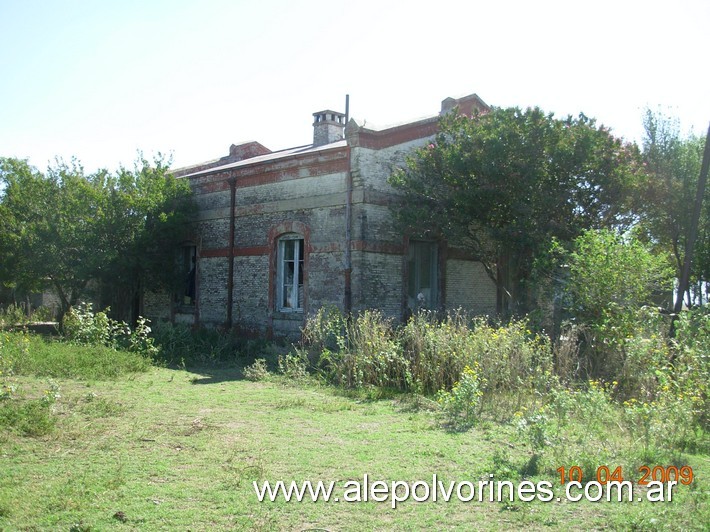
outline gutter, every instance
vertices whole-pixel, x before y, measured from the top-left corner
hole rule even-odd
[[[352,266],[351,248],[352,240],[351,228],[352,226],[352,199],[353,185],[351,147],[346,135],[346,141],[347,164],[346,187],[345,224],[345,242],[344,265],[344,298],[343,302],[345,315],[349,315],[352,311],[352,284],[351,286]],[[345,120],[346,128],[349,121],[349,95],[346,96],[345,112],[346,116]]]
[[[232,177],[228,180],[230,187],[230,215],[229,238],[228,268],[227,287],[227,292],[226,325],[227,329],[231,329],[233,324],[233,301],[234,279],[235,223],[236,183],[236,178]]]
[[[344,262],[344,314],[349,315],[352,310],[352,288],[351,284],[352,264],[351,248],[352,242],[351,225],[352,227],[352,200],[353,184],[352,169],[351,148],[348,144],[347,149],[347,160],[348,170],[346,176],[346,194],[345,217],[345,239]]]

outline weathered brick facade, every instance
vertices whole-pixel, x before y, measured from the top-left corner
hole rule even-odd
[[[314,112],[314,144],[273,152],[256,142],[231,147],[227,157],[176,171],[176,175],[190,180],[199,210],[191,241],[185,243],[196,257],[195,266],[194,300],[146,294],[144,311],[149,317],[204,325],[224,325],[267,335],[297,336],[306,316],[324,305],[334,305],[347,312],[375,308],[399,320],[418,304],[440,308],[464,308],[476,313],[495,313],[496,289],[480,264],[466,259],[465,254],[438,241],[415,244],[394,229],[390,205],[398,198],[386,180],[395,166],[402,164],[407,153],[430,140],[437,130],[438,116],[382,130],[366,129],[352,120],[345,126],[345,115],[331,111]],[[475,94],[458,100],[448,98],[442,102],[442,114],[455,107],[466,114],[488,108]]]

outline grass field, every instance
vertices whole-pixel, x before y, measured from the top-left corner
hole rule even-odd
[[[506,477],[527,461],[532,453],[510,424],[486,419],[468,431],[445,431],[433,403],[417,397],[373,391],[352,395],[311,382],[290,385],[283,377],[264,382],[243,381],[238,367],[190,371],[152,367],[107,378],[54,378],[61,395],[52,406],[55,426],[44,435],[31,437],[16,430],[0,430],[0,530],[210,529],[299,530],[466,529],[705,529],[710,521],[710,464],[706,455],[683,455],[683,460],[694,468],[695,480],[691,486],[678,486],[672,502],[482,502],[402,502],[393,510],[388,502],[258,502],[252,481],[337,481],[339,486],[368,474],[371,480],[431,480],[433,473],[446,482]],[[45,377],[21,374],[16,381],[26,400],[41,396],[47,387]],[[530,477],[554,482],[560,496],[559,480],[548,473]]]

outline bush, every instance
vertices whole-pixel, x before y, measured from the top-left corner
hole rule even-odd
[[[440,390],[450,390],[459,379],[465,367],[481,361],[478,353],[480,346],[472,334],[467,320],[460,314],[447,316],[444,321],[438,322],[434,313],[421,312],[414,315],[401,330],[401,343],[411,366],[411,377],[416,389],[422,393],[433,394]]]
[[[124,349],[131,352],[138,353],[150,358],[154,358],[158,355],[160,350],[151,336],[150,320],[139,316],[135,330],[133,330],[124,322],[114,320],[108,317],[109,308],[94,314],[91,303],[81,303],[77,307],[73,307],[65,314],[62,324],[62,330],[64,338],[76,344],[91,346],[102,346],[114,349]]]
[[[270,375],[267,366],[265,358],[257,358],[251,365],[247,366],[243,369],[243,375],[245,379],[256,382],[261,381],[267,380]]]
[[[0,325],[5,326],[11,326],[24,324],[28,322],[27,312],[23,306],[12,303],[3,309],[0,309]]]
[[[307,345],[312,352],[320,353],[325,350],[336,351],[344,347],[343,343],[346,335],[347,322],[345,318],[338,308],[333,306],[323,306],[313,315],[308,318],[302,330],[302,345]]]
[[[676,394],[688,397],[695,397],[695,409],[697,413],[694,417],[695,421],[707,431],[710,425],[710,352],[708,346],[710,346],[710,308],[702,307],[684,312],[679,316],[676,325],[676,334],[673,344],[672,361],[669,367],[672,381]]]
[[[531,333],[525,321],[512,321],[506,325],[492,326],[483,317],[469,321],[460,313],[449,314],[442,322],[436,322],[431,315],[420,313],[412,318],[402,329],[402,341],[406,355],[411,362],[412,379],[426,394],[442,389],[449,389],[460,376],[466,366],[478,365],[482,377],[486,382],[485,392],[518,391],[522,388],[531,391],[552,369],[552,352],[547,339]]]
[[[11,398],[16,389],[15,380],[13,376],[14,372],[14,362],[10,344],[16,336],[13,334],[0,332],[0,401]]]
[[[167,322],[161,322],[152,331],[156,347],[160,349],[160,358],[168,364],[174,365],[202,366],[222,362],[233,362],[240,352],[242,345],[237,337],[231,334],[226,334],[213,329],[201,328],[194,331],[190,326],[183,324],[174,324]]]
[[[305,352],[298,350],[296,352],[278,356],[278,369],[280,373],[291,380],[298,382],[304,380],[308,375],[307,366],[308,368],[308,360]]]
[[[504,391],[514,393],[520,398],[522,388],[529,391],[546,382],[552,370],[552,354],[548,340],[529,332],[526,321],[512,321],[505,326],[495,327],[480,319],[470,321],[461,313],[450,314],[439,322],[433,313],[418,313],[404,326],[395,329],[391,319],[384,318],[378,311],[366,311],[348,320],[330,310],[327,315],[319,313],[306,324],[307,338],[314,343],[306,345],[329,381],[348,387],[378,386],[433,395],[440,390],[448,391],[460,380],[465,368],[476,368],[486,385],[483,391],[488,394]]]
[[[474,424],[480,412],[478,410],[481,397],[483,394],[482,389],[485,385],[485,380],[480,377],[478,364],[473,367],[466,366],[462,372],[460,380],[454,384],[450,392],[444,390],[440,390],[437,396],[437,401],[441,405],[442,410],[450,425],[455,428],[465,428]]]
[[[659,297],[671,294],[673,273],[669,257],[652,251],[650,247],[632,235],[621,235],[611,230],[590,230],[581,234],[574,242],[574,249],[564,259],[568,266],[568,278],[566,284],[570,315],[585,333],[581,352],[582,362],[588,377],[621,380],[633,372],[626,371],[626,339],[637,337],[646,327],[649,318],[657,322],[659,317],[643,309],[643,305],[652,305]],[[643,356],[651,354],[636,351]]]
[[[408,365],[403,356],[392,325],[392,320],[384,318],[380,312],[367,310],[348,321],[334,315],[318,323],[325,323],[330,328],[324,328],[315,336],[318,340],[315,346],[319,366],[328,380],[346,387],[357,388],[368,385],[406,389],[409,381]],[[338,346],[334,349],[328,348],[333,342]],[[316,329],[307,325],[306,329],[312,331]],[[322,319],[316,315],[316,320]]]
[[[130,331],[127,324],[113,320],[107,316],[108,309],[94,313],[91,303],[82,303],[70,309],[65,315],[62,322],[62,330],[64,337],[68,340],[79,344],[96,346],[101,345],[109,347],[116,347],[120,338],[128,335]]]

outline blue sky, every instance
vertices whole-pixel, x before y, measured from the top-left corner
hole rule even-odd
[[[132,164],[139,149],[148,157],[157,152],[171,154],[176,167],[226,155],[230,144],[254,139],[274,150],[312,142],[312,113],[326,108],[344,110],[345,93],[350,93],[351,117],[372,126],[384,126],[438,113],[442,98],[475,93],[492,106],[538,106],[559,116],[584,112],[627,139],[641,141],[643,108],[660,106],[681,120],[681,126],[704,135],[710,118],[710,71],[708,67],[710,8],[709,0],[641,1],[499,1],[248,0],[156,1],[0,0],[0,156],[26,158],[42,170],[56,157],[77,157],[88,170]]]

